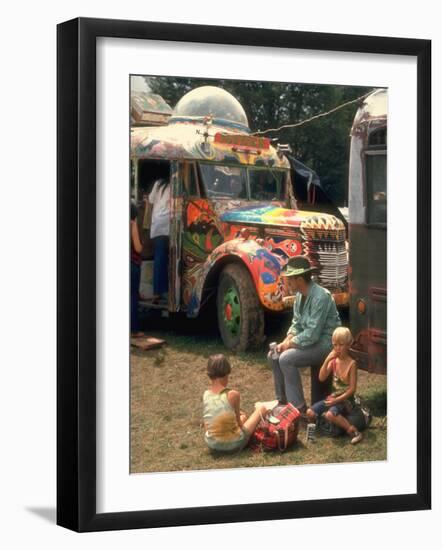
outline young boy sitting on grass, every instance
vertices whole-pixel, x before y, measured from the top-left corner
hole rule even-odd
[[[319,381],[325,381],[331,374],[333,377],[333,393],[325,399],[314,404],[307,410],[307,417],[310,422],[315,422],[317,418],[323,414],[329,422],[336,425],[345,431],[351,437],[351,444],[355,444],[361,441],[362,435],[345,417],[354,405],[354,396],[357,385],[357,364],[348,353],[353,340],[350,330],[345,327],[337,327],[333,333],[332,337],[333,349],[324,361],[319,373]]]
[[[258,406],[249,418],[240,410],[240,392],[227,388],[231,366],[227,358],[221,354],[209,356],[207,371],[210,381],[209,389],[204,392],[203,399],[203,416],[205,432],[204,439],[210,450],[222,452],[232,452],[241,450],[246,446],[251,435],[267,409],[264,405]]]

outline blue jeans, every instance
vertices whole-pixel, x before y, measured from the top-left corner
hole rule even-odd
[[[339,403],[335,405],[330,406],[326,405],[325,401],[321,400],[310,407],[315,413],[319,417],[328,410],[335,416],[341,415],[345,416],[347,411],[347,407],[346,407],[345,403]]]
[[[298,369],[304,367],[317,367],[321,365],[330,351],[329,347],[322,344],[316,344],[303,348],[291,348],[281,353],[277,359],[272,359],[271,354],[268,354],[268,361],[272,368],[275,388],[276,398],[283,403],[289,402],[299,409],[306,405],[302,385],[301,377]]]
[[[169,237],[164,236],[153,237],[154,255],[154,263],[153,280],[154,294],[159,295],[166,294],[168,291],[169,251]]]
[[[138,306],[139,298],[139,292],[141,269],[141,265],[131,262],[131,332],[139,332]]]

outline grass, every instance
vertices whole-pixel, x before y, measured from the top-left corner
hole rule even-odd
[[[350,445],[347,437],[333,438],[318,436],[314,443],[305,444],[305,426],[301,424],[298,443],[284,453],[254,453],[248,449],[232,455],[212,454],[204,444],[201,420],[202,412],[202,395],[208,384],[206,366],[209,355],[225,351],[216,333],[189,320],[182,326],[155,319],[147,325],[149,335],[165,338],[168,344],[162,349],[145,352],[136,350],[131,353],[131,473],[286,465],[368,461],[385,460],[387,456],[386,405],[386,377],[359,371],[358,391],[370,407],[373,414],[372,426],[365,432],[363,441],[355,446]],[[267,365],[264,351],[233,354],[226,352],[232,364],[232,371],[229,386],[241,392],[241,407],[248,413],[252,412],[254,401],[274,399],[272,372]],[[306,397],[310,396],[310,377],[308,369],[302,369],[301,373]],[[278,340],[280,335],[273,332],[269,339]]]

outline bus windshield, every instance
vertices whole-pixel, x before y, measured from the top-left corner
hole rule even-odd
[[[259,169],[243,167],[235,167],[220,165],[216,165],[201,163],[200,168],[202,179],[207,197],[212,198],[227,198],[257,200],[272,201],[284,201],[284,171],[272,171],[268,169]]]
[[[245,168],[219,165],[200,164],[200,168],[203,182],[207,197],[218,198],[247,198],[246,172]]]
[[[272,171],[264,169],[248,169],[250,192],[250,196],[251,200],[280,201],[284,200],[284,172],[280,171]]]

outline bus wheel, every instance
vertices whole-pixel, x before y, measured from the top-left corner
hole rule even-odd
[[[264,340],[264,312],[261,306],[252,281],[245,267],[230,263],[221,273],[217,294],[217,314],[219,331],[225,346],[230,350],[243,351],[259,347]]]

